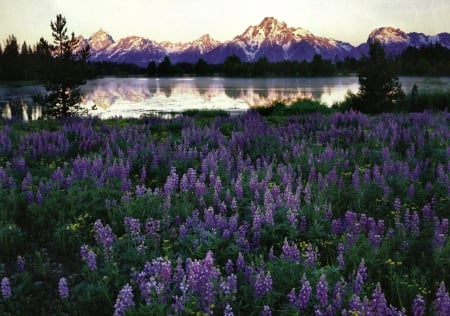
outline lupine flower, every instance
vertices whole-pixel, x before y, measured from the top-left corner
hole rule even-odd
[[[402,206],[402,204],[399,198],[396,198],[394,201],[393,206],[395,211],[400,211]]]
[[[243,255],[240,251],[237,259],[236,262],[236,268],[238,272],[244,272],[245,270],[246,265],[245,264],[245,260]]]
[[[389,307],[387,306],[387,302],[385,297],[381,290],[381,287],[379,283],[378,283],[372,295],[372,300],[370,303],[370,308],[374,315],[388,315],[389,313]]]
[[[441,283],[438,290],[436,294],[436,299],[433,304],[435,309],[435,310],[439,316],[450,315],[450,298],[449,294],[446,290],[444,282],[441,282]]]
[[[292,289],[290,293],[288,295],[288,300],[291,305],[295,308],[300,309],[300,311],[305,310],[308,305],[311,296],[312,290],[311,286],[309,282],[306,278],[304,274],[301,281],[302,282],[302,286],[300,290],[298,295],[296,295],[295,290],[296,289]]]
[[[112,254],[112,247],[114,242],[116,238],[112,231],[111,227],[108,225],[103,226],[101,220],[97,220],[94,224],[94,228],[96,233],[95,238],[97,242],[98,243],[102,245],[104,250],[106,259],[110,261]]]
[[[17,266],[17,270],[19,273],[23,273],[25,270],[25,261],[22,256],[17,256],[16,264]]]
[[[307,267],[313,269],[315,266],[316,261],[318,258],[318,253],[317,248],[315,249],[313,249],[311,244],[308,244],[305,253],[305,258],[303,263],[305,267]]]
[[[61,299],[67,299],[69,296],[69,290],[67,282],[67,279],[63,277],[62,279],[61,277],[58,283],[58,289],[59,295]]]
[[[344,270],[345,268],[344,254],[344,250],[345,248],[343,243],[339,243],[337,247],[337,257],[338,265],[340,270]]]
[[[213,253],[209,251],[203,260],[195,260],[187,263],[187,280],[189,287],[190,291],[194,294],[198,295],[198,305],[206,311],[210,310],[209,309],[211,304],[214,304],[215,300],[216,289],[214,284],[218,283],[220,273],[218,269],[214,267]]]
[[[324,308],[327,306],[328,302],[328,283],[327,283],[325,275],[322,274],[319,279],[319,281],[316,287],[316,297],[321,307]]]
[[[127,283],[120,291],[116,300],[116,302],[114,306],[114,316],[121,316],[125,315],[126,310],[127,310],[135,305],[133,298],[134,298],[133,291],[132,287]]]
[[[95,271],[97,268],[96,258],[96,254],[91,250],[89,250],[87,245],[82,245],[80,249],[80,252],[82,260],[86,262],[88,266],[91,271]]]
[[[255,298],[257,298],[268,294],[272,289],[272,278],[270,272],[270,271],[266,273],[262,270],[256,275],[256,278],[254,282],[254,294]]]
[[[344,281],[340,281],[336,283],[334,288],[333,291],[332,305],[332,309],[335,313],[341,310],[343,301],[343,297],[345,294],[345,283]]]
[[[425,312],[425,301],[421,295],[417,295],[413,302],[412,311],[413,316],[423,316]]]
[[[292,247],[288,242],[286,237],[284,240],[284,243],[282,247],[282,253],[281,258],[297,263],[301,262],[300,261],[300,252],[296,244],[292,242]]]
[[[10,285],[10,281],[8,277],[3,277],[1,283],[1,290],[3,298],[5,298],[6,299],[11,297],[12,295],[12,293]]]
[[[264,305],[263,310],[261,314],[261,316],[272,316],[272,313],[270,307],[268,305]]]
[[[233,310],[232,309],[230,305],[229,304],[228,302],[225,307],[223,315],[226,316],[234,316]]]

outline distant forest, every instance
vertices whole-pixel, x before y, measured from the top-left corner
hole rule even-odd
[[[361,61],[354,58],[348,58],[344,60],[335,62],[324,59],[317,54],[311,62],[286,61],[271,63],[264,57],[253,63],[241,61],[237,56],[229,56],[223,64],[209,64],[201,59],[196,64],[184,63],[172,64],[169,57],[165,57],[160,63],[150,61],[146,69],[133,64],[120,64],[108,62],[98,62],[78,63],[79,71],[83,72],[84,78],[93,78],[105,76],[128,76],[139,75],[152,77],[183,76],[211,76],[215,75],[229,77],[303,77],[348,75],[357,73],[361,65]],[[47,79],[52,69],[53,58],[50,53],[50,44],[42,38],[33,47],[24,42],[20,45],[15,35],[10,35],[4,42],[4,46],[0,45],[0,80],[9,81],[42,81]],[[392,58],[396,72],[401,75],[434,76],[450,76],[450,50],[438,45],[431,45],[420,48],[409,47],[400,55]]]

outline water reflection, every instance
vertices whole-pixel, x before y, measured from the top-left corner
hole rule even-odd
[[[178,112],[188,109],[219,109],[229,111],[244,111],[252,107],[269,105],[275,101],[282,101],[288,103],[298,99],[313,98],[329,105],[344,99],[348,90],[356,92],[358,88],[358,79],[354,77],[308,78],[274,78],[254,79],[209,77],[211,78],[105,78],[89,81],[82,89],[85,94],[81,104],[90,110],[95,104],[98,110],[89,112],[103,118],[117,116],[136,117],[153,112],[164,113]],[[26,119],[32,119],[39,115],[40,110],[30,105],[32,95],[42,90],[42,86],[4,87],[0,86],[0,110],[5,118],[21,115]],[[450,78],[436,78],[431,81],[425,78],[415,77],[404,77],[400,79],[405,92],[409,92],[415,82],[418,86],[420,92],[435,90],[449,90],[450,84]]]
[[[150,78],[108,78],[89,81],[84,88],[85,94],[83,104],[89,109],[94,103],[99,110],[94,114],[103,117],[118,115],[135,116],[150,110],[168,112],[194,108],[201,109],[248,110],[246,109],[257,106],[266,106],[276,101],[291,102],[298,99],[313,98],[324,102],[329,105],[344,98],[345,93],[350,89],[357,89],[357,78],[346,78],[318,78],[256,79],[202,78],[162,78],[158,79]]]
[[[15,100],[6,102],[4,106],[2,112],[0,116],[6,119],[13,119],[13,118],[25,121],[35,120],[42,116],[42,106],[32,106],[28,104],[22,99],[17,99]]]

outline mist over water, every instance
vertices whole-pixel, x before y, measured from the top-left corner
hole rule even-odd
[[[358,92],[358,77],[295,78],[260,78],[254,79],[209,77],[205,78],[106,78],[90,80],[82,88],[84,95],[82,105],[89,109],[95,105],[98,110],[89,112],[101,118],[106,118],[118,116],[127,117],[139,117],[144,114],[180,112],[189,109],[218,109],[233,112],[244,111],[256,106],[266,106],[276,101],[282,101],[286,103],[305,98],[318,100],[330,106],[336,102],[343,101],[348,91]],[[0,110],[3,117],[23,115],[25,119],[34,119],[40,116],[41,109],[32,105],[31,96],[42,90],[42,86],[36,85],[14,86],[0,86]],[[400,77],[404,92],[409,93],[414,84],[418,85],[419,92],[440,91],[450,91],[450,78]]]

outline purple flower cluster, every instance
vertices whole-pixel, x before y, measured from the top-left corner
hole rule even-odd
[[[127,310],[135,305],[134,300],[133,290],[131,286],[127,283],[120,291],[117,297],[116,302],[114,306],[114,316],[123,316]]]
[[[108,261],[112,259],[112,251],[113,245],[116,239],[116,236],[112,233],[112,229],[111,228],[108,224],[104,226],[101,220],[98,220],[94,223],[95,237],[96,242],[102,246],[104,251],[105,257]]]
[[[302,283],[300,290],[298,294],[296,294],[295,289],[292,289],[288,296],[288,300],[289,302],[293,307],[302,311],[306,309],[309,303],[312,293],[312,288],[309,282],[306,278],[307,277],[303,276],[301,281]]]
[[[82,245],[80,249],[80,252],[82,260],[86,262],[88,267],[91,271],[93,271],[97,270],[97,264],[96,255],[93,250],[89,250],[87,245]]]
[[[8,277],[3,277],[1,281],[1,292],[4,299],[7,299],[11,297],[12,295],[11,287],[10,285],[10,281]]]
[[[69,290],[66,278],[60,278],[59,282],[58,283],[58,289],[59,295],[61,299],[67,299],[69,296]]]
[[[272,282],[273,284],[272,278],[270,272],[265,272],[262,268],[260,272],[256,274],[254,282],[254,294],[255,298],[261,297],[266,295],[270,293],[272,289]]]
[[[241,312],[234,306],[239,284],[252,300],[258,301],[260,312],[265,300],[280,309],[278,297],[287,297],[290,306],[301,313],[332,314],[398,315],[402,313],[389,305],[380,285],[373,287],[377,272],[368,271],[363,259],[358,267],[352,266],[359,251],[368,253],[366,259],[401,254],[408,257],[418,246],[423,253],[441,259],[448,255],[449,225],[445,212],[448,207],[450,158],[448,111],[438,115],[427,113],[370,117],[351,111],[327,116],[313,115],[286,118],[286,124],[277,125],[254,113],[228,118],[217,118],[208,127],[197,126],[191,118],[182,118],[174,122],[182,126],[180,138],[153,136],[155,122],[165,129],[171,122],[150,119],[140,124],[131,123],[124,127],[74,120],[63,122],[59,131],[38,133],[25,130],[18,144],[12,142],[11,127],[6,124],[0,131],[0,152],[8,161],[0,170],[0,190],[5,194],[19,192],[32,211],[49,208],[47,197],[78,189],[80,184],[111,189],[120,196],[102,197],[115,225],[127,214],[117,231],[124,234],[116,237],[111,227],[97,220],[94,225],[96,248],[83,245],[80,250],[81,257],[91,271],[103,271],[96,255],[103,253],[107,262],[125,260],[113,251],[125,245],[135,245],[140,255],[139,260],[145,259],[144,250],[155,258],[146,263],[140,272],[133,271],[133,279],[120,291],[115,305],[116,315],[122,315],[135,304],[132,285],[137,292],[136,298],[143,304],[163,304],[174,313],[189,313],[195,308],[207,313],[221,311],[228,315]],[[449,295],[442,282],[434,301],[427,307],[422,296],[411,302],[413,315],[422,315],[431,310],[439,315],[449,314]],[[297,290],[272,295],[272,288],[283,288],[274,277],[284,265],[305,273]],[[46,161],[52,156],[59,157],[47,173],[34,170],[36,162]],[[62,299],[69,296],[66,278],[60,278],[59,288]],[[2,295],[6,298],[11,296],[9,278],[2,279]],[[338,274],[343,278],[333,285],[328,271]],[[428,156],[431,144],[436,143],[440,149]],[[232,132],[226,136],[220,130],[232,125]],[[18,272],[24,271],[24,264],[17,257]],[[267,304],[261,314],[273,313]],[[141,217],[140,208],[149,215],[153,218]],[[67,157],[77,151],[78,157]]]

